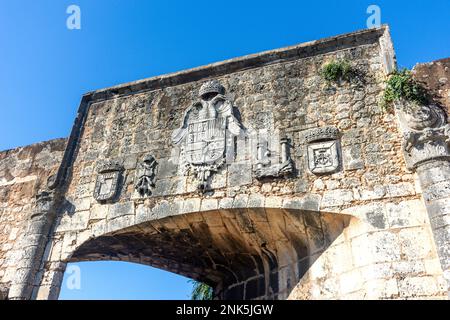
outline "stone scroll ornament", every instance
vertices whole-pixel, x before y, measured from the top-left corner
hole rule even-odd
[[[402,108],[397,107],[397,113],[404,133],[403,140],[403,148],[407,165],[409,169],[414,169],[420,164],[433,159],[450,159],[450,151],[449,147],[450,139],[450,124],[447,123],[446,114],[441,108],[435,105],[417,105],[404,103]]]
[[[155,158],[151,155],[147,155],[143,160],[143,162],[139,165],[138,172],[138,177],[137,182],[135,186],[136,191],[138,192],[141,197],[148,197],[152,195],[152,191],[155,186],[156,176],[156,170],[158,164]]]
[[[268,145],[267,141],[263,142],[259,141],[257,145],[257,153],[256,176],[258,179],[269,178],[275,178],[282,177],[286,176],[290,174],[294,171],[294,163],[290,155],[290,146],[288,138],[284,138],[280,140],[281,148],[281,158],[279,163],[272,164],[271,157],[271,153],[268,149]]]
[[[105,201],[113,199],[117,194],[119,186],[119,181],[121,172],[123,168],[118,162],[114,161],[108,161],[98,167],[98,174],[94,191],[94,198],[98,201]]]
[[[203,84],[199,91],[199,100],[193,103],[184,113],[180,128],[174,131],[172,135],[172,142],[176,145],[180,145],[180,165],[184,167],[183,172],[187,175],[193,173],[198,182],[198,187],[199,192],[204,193],[210,189],[210,182],[212,175],[220,169],[226,163],[226,154],[227,150],[232,144],[233,139],[241,133],[242,128],[234,113],[233,103],[225,96],[225,88],[216,80],[211,80]]]
[[[340,146],[338,138],[339,132],[337,128],[328,126],[330,127],[324,127],[312,129],[307,132],[305,136],[305,139],[308,145],[307,148],[307,157],[308,167],[311,173],[316,174],[324,174],[336,172],[340,167]]]

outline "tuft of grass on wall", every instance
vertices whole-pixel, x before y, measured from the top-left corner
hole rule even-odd
[[[346,81],[350,81],[353,75],[353,70],[350,64],[347,60],[334,60],[324,65],[320,73],[323,79],[329,82],[338,82],[342,80]]]
[[[400,70],[402,71],[397,71],[397,70],[390,74],[386,81],[386,87],[383,94],[381,101],[381,107],[386,111],[392,111],[395,101],[402,99],[417,104],[424,104],[428,101],[426,90],[418,83],[413,79],[411,71],[407,69]]]

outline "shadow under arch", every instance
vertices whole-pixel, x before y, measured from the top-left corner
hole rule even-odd
[[[215,299],[285,299],[314,262],[342,232],[349,223],[351,217],[347,215],[295,209],[263,208],[240,209],[233,208],[181,214],[160,219],[148,221],[90,239],[78,247],[68,262],[113,260],[140,263],[182,275],[206,283],[214,288]]]

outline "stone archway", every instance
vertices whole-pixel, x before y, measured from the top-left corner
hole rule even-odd
[[[204,282],[213,287],[216,299],[286,299],[290,293],[317,258],[329,246],[348,224],[350,216],[293,209],[279,209],[263,208],[241,209],[236,208],[183,214],[145,222],[89,239],[78,247],[66,262],[113,260],[133,262],[152,266]]]

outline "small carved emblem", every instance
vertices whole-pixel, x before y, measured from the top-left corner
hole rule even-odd
[[[276,178],[289,175],[293,172],[294,168],[294,164],[291,158],[290,153],[290,148],[289,141],[286,137],[280,140],[281,146],[281,161],[276,163],[272,164],[270,158],[271,158],[271,154],[267,147],[267,142],[258,142],[257,149],[256,177],[259,179],[268,178]]]
[[[156,169],[158,164],[154,157],[151,155],[147,155],[143,161],[138,169],[138,179],[135,188],[141,197],[147,196],[151,196],[152,190],[155,186]]]
[[[310,130],[305,136],[305,138],[308,144],[307,151],[307,158],[309,170],[315,174],[331,173],[337,171],[340,166],[340,158],[338,136],[338,129],[331,127],[325,127]]]
[[[113,199],[117,194],[120,175],[122,170],[122,166],[118,163],[113,161],[108,161],[102,165],[98,169],[98,174],[94,191],[94,198],[98,201],[105,201]]]

